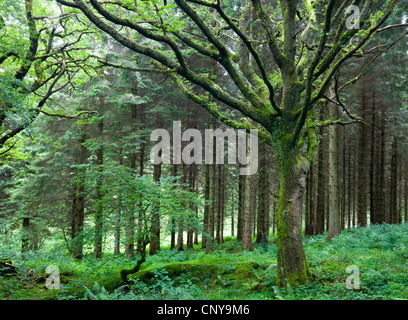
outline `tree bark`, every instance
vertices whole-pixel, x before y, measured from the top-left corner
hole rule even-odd
[[[367,132],[367,128],[366,124],[362,124],[360,127],[359,157],[358,168],[359,177],[358,184],[358,201],[357,224],[362,227],[365,227],[367,224],[367,198],[366,167],[366,148]],[[365,119],[367,104],[366,90],[367,89],[363,88],[362,96],[361,111],[361,115],[362,119]]]
[[[216,167],[215,162],[215,151],[216,143],[215,145],[215,138],[213,141],[213,151],[212,149],[213,164],[209,164],[209,169],[208,167],[209,173],[209,202],[210,200],[208,211],[208,221],[206,233],[207,234],[206,245],[206,252],[208,253],[213,250],[215,225],[215,171]],[[216,119],[210,115],[210,129],[215,129]],[[211,151],[210,149],[206,151]]]
[[[135,266],[131,269],[124,269],[120,271],[121,280],[123,284],[128,284],[127,278],[130,274],[134,274],[138,272],[139,271],[141,266],[146,260],[146,244],[143,244],[142,246],[141,255],[140,259],[137,262]]]
[[[385,195],[385,160],[386,146],[385,142],[386,118],[386,110],[384,104],[381,107],[381,129],[379,147],[379,162],[378,164],[379,168],[378,173],[379,177],[378,190],[379,197],[378,202],[379,220],[381,223],[386,221]]]
[[[243,176],[244,193],[242,201],[243,205],[241,214],[242,216],[242,245],[244,249],[253,250],[252,244],[252,240],[251,207],[251,180],[250,176]]]
[[[120,250],[121,230],[122,210],[122,198],[121,194],[119,194],[117,200],[117,210],[116,219],[115,230],[114,251],[114,255],[116,255],[120,254]],[[122,155],[123,149],[121,146],[118,151],[118,165],[121,166],[123,165],[123,159]]]
[[[342,170],[341,191],[341,195],[342,200],[341,209],[341,230],[344,230],[347,217],[346,210],[346,201],[347,203],[346,196],[346,149],[347,151],[346,144],[346,129],[347,128],[343,127],[342,142]]]
[[[270,175],[268,170],[266,167],[264,181],[265,179],[265,226],[266,236],[269,238],[270,227],[271,223],[270,214],[271,194],[271,190]],[[265,165],[268,161],[268,160],[266,156]]]
[[[153,206],[153,210],[151,220],[151,230],[150,241],[149,254],[152,255],[157,253],[160,249],[160,230],[161,226],[160,221],[160,199],[156,199]],[[161,164],[153,165],[153,180],[160,186],[161,171]],[[159,114],[156,112],[155,126],[157,129],[160,125],[159,118]],[[162,153],[160,149],[158,156],[160,157]]]
[[[238,242],[242,242],[242,212],[243,208],[244,188],[244,176],[240,175],[239,174],[238,181],[239,185],[238,196],[238,205],[237,224],[237,236],[236,238]]]
[[[193,192],[198,195],[199,195],[199,191],[198,187],[199,183],[198,184],[199,178],[199,168],[195,163],[194,165],[194,181]],[[199,228],[195,228],[194,231],[194,238],[193,243],[197,245],[199,244],[198,236],[199,232]],[[195,216],[198,222],[198,205],[195,205],[194,212],[195,210]]]
[[[327,239],[330,240],[341,232],[341,221],[339,200],[339,196],[338,192],[339,188],[338,184],[339,180],[338,175],[338,129],[337,125],[332,125],[328,127],[329,145],[329,155],[328,159],[329,171],[329,181],[328,185],[329,199],[328,208],[329,218],[328,231],[328,235]],[[338,119],[338,109],[337,105],[329,103],[329,113],[331,119]]]
[[[25,217],[23,218],[22,227],[22,246],[21,250],[23,253],[28,251],[31,247],[31,239],[32,241],[30,226],[30,219],[29,217]]]
[[[221,178],[222,180],[221,171],[221,164],[216,164],[215,167],[215,220],[215,242],[218,244],[222,243],[221,242]]]
[[[266,191],[267,193],[266,186],[266,144],[262,142],[260,143],[259,158],[260,159],[258,168],[259,172],[259,181],[258,204],[258,210],[257,227],[257,231],[256,242],[260,243],[268,240],[268,235],[266,225]]]
[[[315,234],[323,234],[324,230],[324,222],[325,212],[324,214],[325,202],[324,191],[326,186],[325,185],[325,177],[324,154],[324,142],[323,133],[324,129],[322,127],[320,134],[322,136],[322,140],[320,141],[318,153],[318,159],[317,168],[318,172],[317,183],[317,195],[316,199],[317,203],[316,213],[316,217]]]
[[[406,173],[404,179],[404,207],[405,205],[404,214],[404,223],[407,223],[408,221],[408,173],[407,175],[408,169],[408,161],[406,160],[405,159],[404,168]]]
[[[160,199],[156,199],[153,210],[152,214],[151,223],[151,232],[149,252],[150,255],[156,254],[160,249],[160,230],[161,226],[160,221]],[[161,170],[161,164],[156,164],[158,165],[154,165],[153,174],[153,180],[158,184],[160,184]],[[160,152],[159,155],[160,157]]]
[[[170,245],[170,250],[172,250],[176,248],[176,222],[174,218],[171,218],[170,223],[170,230],[171,234]],[[172,174],[174,178],[175,177],[177,176],[177,164],[173,164],[172,170],[173,170]],[[175,183],[176,181],[178,179],[175,179]]]
[[[314,220],[313,199],[313,177],[314,165],[313,162],[310,166],[309,171],[306,178],[306,191],[305,218],[305,235],[309,236],[314,235]]]
[[[84,224],[85,208],[85,174],[84,169],[80,167],[77,174],[76,178],[74,182],[72,198],[71,225],[71,235],[72,245],[71,249],[73,257],[77,259],[83,259],[83,235],[82,233]],[[81,135],[78,141],[79,149],[78,151],[77,164],[80,165],[84,164],[86,161],[86,149],[83,144],[85,141],[85,135]]]
[[[371,111],[371,132],[370,155],[370,167],[369,171],[370,187],[369,200],[370,222],[372,224],[377,224],[380,222],[378,218],[378,207],[376,203],[377,197],[377,190],[376,181],[378,184],[377,170],[376,166],[377,162],[376,155],[377,155],[376,148],[377,144],[376,143],[376,132],[375,127],[376,119],[375,96],[373,92],[373,99]]]
[[[202,244],[202,248],[206,248],[206,243],[208,239],[207,235],[208,225],[209,205],[206,204],[204,208],[203,225]],[[209,202],[210,183],[209,178],[210,170],[210,168],[208,164],[204,166],[205,170],[205,180],[204,199]]]
[[[177,250],[179,251],[183,251],[184,249],[184,234],[183,221],[180,219],[178,222],[177,244]],[[187,164],[183,163],[182,166],[182,179],[181,184],[182,184],[181,188],[185,189],[186,188],[185,185],[187,181],[188,169],[188,168]]]
[[[137,207],[138,207],[137,226],[139,235],[136,240],[137,243],[136,252],[140,254],[143,249],[142,236],[140,236],[140,231],[143,230],[143,226],[145,223],[146,218],[145,213],[143,207],[143,201],[140,197]],[[145,136],[140,137],[139,154],[139,176],[144,176],[145,158],[145,151],[146,145]],[[141,104],[138,109],[139,109],[139,116],[138,114],[139,122],[139,131],[143,132],[145,120],[145,116],[144,112],[145,108],[143,104]]]
[[[394,224],[398,223],[398,169],[397,148],[398,140],[396,135],[394,135],[391,148],[391,165],[390,163],[391,168],[390,191],[390,223]]]
[[[196,181],[197,169],[196,164],[192,164],[190,165],[189,176],[189,191],[193,193],[197,193],[197,189],[196,188],[197,184]],[[191,227],[190,225],[187,234],[187,248],[193,248],[194,240],[195,228]],[[197,217],[197,210],[196,212],[197,206],[193,203],[190,204],[190,208],[194,213],[196,219]]]
[[[94,254],[94,258],[102,258],[103,232],[103,204],[102,200],[103,196],[102,192],[103,176],[103,170],[102,166],[104,162],[103,144],[101,143],[96,152],[97,161],[98,167],[99,165],[98,171],[96,195],[96,206],[95,219],[95,233]],[[100,119],[98,125],[98,137],[103,138],[104,124],[103,119]],[[104,110],[104,98],[101,97],[100,100],[101,105],[101,109]]]
[[[280,183],[279,196],[279,205],[276,219],[277,225],[277,259],[278,263],[277,276],[277,285],[280,287],[292,286],[296,283],[307,283],[311,275],[305,254],[302,242],[302,208],[303,194],[305,186],[305,180],[307,172],[307,162],[300,158],[299,153],[292,149],[285,149],[279,153],[280,158],[278,159]]]
[[[225,179],[226,171],[225,173],[226,168],[225,165],[221,165],[220,170],[221,179],[220,180],[220,220],[221,218],[220,227],[220,242],[223,243],[224,241],[224,231],[225,211],[225,189],[226,191],[225,183]]]
[[[135,217],[134,210],[126,211],[125,224],[125,257],[132,259],[135,257]],[[137,105],[131,103],[130,107],[130,124],[131,130],[137,130],[136,124],[137,120]],[[131,151],[129,155],[129,166],[132,172],[136,175],[136,163],[137,157],[136,150],[136,146],[131,146]],[[132,94],[137,94],[137,82],[132,82]]]

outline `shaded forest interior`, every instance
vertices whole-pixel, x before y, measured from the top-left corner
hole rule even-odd
[[[165,30],[154,22],[149,22],[154,32],[128,20],[116,19],[104,10],[114,3],[99,8],[98,1],[91,1],[94,10],[89,14],[83,1],[60,2],[59,28],[48,24],[54,21],[43,0],[36,10],[36,18],[31,17],[33,1],[27,0],[8,8],[2,3],[0,14],[3,18],[24,12],[26,19],[0,26],[7,29],[8,38],[0,52],[0,275],[20,273],[23,280],[32,271],[36,284],[45,282],[45,262],[33,266],[36,255],[50,264],[54,253],[86,268],[104,268],[102,262],[111,268],[110,280],[102,284],[112,290],[128,284],[128,277],[142,279],[146,283],[167,273],[188,279],[203,275],[226,287],[237,279],[255,277],[249,292],[266,292],[276,285],[274,294],[292,298],[276,289],[320,279],[324,284],[343,280],[324,278],[317,262],[320,248],[352,243],[348,234],[355,234],[363,244],[369,231],[402,234],[408,219],[408,125],[406,3],[391,6],[388,25],[401,24],[404,35],[370,21],[380,33],[355,51],[348,47],[343,51],[346,58],[336,70],[337,59],[327,62],[342,33],[325,33],[333,43],[309,33],[303,35],[314,47],[301,40],[282,57],[293,57],[293,74],[281,64],[273,45],[268,53],[261,30],[267,30],[257,1],[243,1],[239,11],[231,4],[225,10],[243,19],[230,20],[219,7],[198,1],[197,5],[212,8],[228,26],[216,22],[207,31],[195,15],[182,0],[174,2],[199,26]],[[245,164],[226,162],[232,155],[226,129],[246,129],[245,141],[249,149],[250,129],[258,129],[257,172],[251,175],[239,174]],[[165,136],[153,140],[152,131],[165,129],[170,139],[171,163],[153,163],[153,149]],[[292,11],[298,34],[310,28],[303,18],[314,10],[300,5]],[[235,278],[215,277],[228,269],[220,270],[231,253],[236,254]],[[197,161],[174,163],[175,139],[180,138],[181,150]],[[218,51],[194,43],[194,31],[201,30]],[[32,31],[20,42],[11,44],[20,23]],[[325,11],[337,10],[337,20],[344,6],[334,0],[323,5]],[[239,64],[228,54],[222,59],[223,43],[236,49]],[[206,136],[206,129],[222,130],[225,140]],[[76,272],[65,269],[60,280],[67,284]],[[200,130],[202,150],[191,146],[200,139],[187,129]],[[173,49],[169,53],[150,44],[154,40]],[[39,43],[37,31],[42,25],[48,38]],[[327,22],[328,13],[317,18],[324,26],[338,26]],[[353,265],[351,258],[340,258],[338,266]],[[277,42],[285,51],[290,40],[282,41],[277,31]],[[288,18],[284,14],[275,18],[286,19],[284,33],[290,33]],[[222,155],[214,151],[219,140],[224,148]],[[130,30],[145,37],[134,42]],[[344,31],[346,41],[353,43],[351,31]],[[174,298],[178,295],[171,290],[165,295],[159,298]],[[184,44],[177,51],[173,42],[173,37]],[[391,251],[398,239],[389,246],[372,247]],[[133,8],[120,1],[122,10],[132,12]],[[98,22],[101,17],[110,22],[116,29]],[[303,56],[303,50],[316,53],[316,58]],[[136,46],[144,42],[155,54]],[[240,44],[235,43],[232,35],[222,32],[234,32]],[[364,38],[368,32],[356,35],[357,42]],[[152,17],[162,17],[152,6]],[[176,130],[175,122],[181,123],[181,133]],[[218,164],[216,156],[223,156],[223,164]],[[98,298],[87,289],[88,298]],[[0,288],[6,288],[5,279],[0,281]],[[171,64],[175,56],[180,66]],[[330,272],[332,260],[324,271]],[[296,96],[301,102],[288,101]],[[134,291],[143,289],[140,282]],[[291,79],[295,72],[299,79]]]

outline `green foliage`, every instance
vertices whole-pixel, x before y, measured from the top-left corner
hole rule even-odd
[[[105,288],[97,283],[95,283],[92,289],[85,288],[85,297],[89,300],[169,300],[182,300],[203,299],[204,297],[200,289],[191,282],[191,280],[179,281],[177,283],[168,276],[168,272],[164,269],[160,269],[156,270],[153,270],[154,277],[156,281],[151,285],[147,285],[143,282],[139,280],[133,280],[130,286],[124,285],[117,288],[112,292],[107,291]]]
[[[28,107],[26,99],[28,95],[23,92],[28,90],[27,86],[22,81],[6,75],[0,75],[0,113],[6,112],[8,110],[21,113],[25,110],[27,112]],[[10,107],[6,109],[3,109],[5,105],[9,105]]]
[[[14,265],[20,268],[17,275],[0,277],[0,299],[81,299],[104,300],[189,299],[226,299],[343,300],[363,300],[408,299],[408,269],[406,248],[408,244],[408,224],[396,225],[383,224],[345,230],[338,236],[327,242],[326,235],[318,235],[305,239],[305,248],[313,275],[313,281],[305,285],[281,289],[276,287],[276,246],[273,241],[268,243],[268,251],[256,244],[253,251],[239,250],[234,239],[229,239],[223,244],[215,246],[212,254],[206,254],[200,249],[191,249],[181,252],[163,249],[155,255],[147,257],[139,272],[129,278],[129,286],[122,286],[118,273],[125,267],[132,266],[135,262],[125,258],[121,255],[115,256],[107,255],[101,259],[95,259],[91,256],[85,256],[83,261],[77,261],[66,254],[57,243],[46,251],[32,251],[22,254],[17,254],[7,249],[4,245],[0,245],[0,255],[12,259]],[[61,290],[44,290],[45,268],[49,265],[58,265],[61,273]],[[360,270],[361,288],[353,290],[346,287],[346,280],[350,275],[345,271],[348,265],[356,265]],[[36,273],[36,277],[26,276],[31,268]]]

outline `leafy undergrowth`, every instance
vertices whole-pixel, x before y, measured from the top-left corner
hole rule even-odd
[[[384,299],[408,299],[408,224],[374,226],[344,230],[342,234],[327,243],[325,235],[305,238],[305,249],[309,264],[313,274],[313,280],[305,285],[281,289],[276,287],[276,247],[273,235],[268,244],[256,246],[253,251],[242,251],[240,245],[233,239],[227,238],[224,243],[216,246],[213,253],[207,254],[199,247],[179,253],[164,249],[156,255],[148,257],[138,273],[129,277],[129,285],[121,285],[119,274],[121,269],[133,267],[137,260],[131,261],[121,256],[106,255],[103,259],[96,260],[91,257],[85,257],[82,261],[78,261],[62,253],[57,249],[46,252],[41,251],[17,254],[0,250],[0,255],[11,259],[18,268],[15,274],[0,276],[0,299],[96,299],[100,300],[155,299],[290,299],[314,300],[357,299],[369,300]],[[61,284],[58,290],[47,290],[45,282],[48,275],[45,271],[48,265],[55,265],[59,267]],[[359,268],[360,276],[360,288],[348,289],[346,285],[347,278],[353,275],[346,272],[347,267],[352,265]]]

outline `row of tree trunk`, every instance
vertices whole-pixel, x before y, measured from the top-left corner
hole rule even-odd
[[[378,108],[374,90],[370,96],[367,89],[362,87],[360,118],[365,122],[346,126],[329,126],[320,128],[321,140],[318,151],[308,173],[305,200],[305,235],[321,234],[327,229],[329,239],[340,233],[342,229],[357,226],[367,226],[368,224],[397,223],[408,221],[407,200],[407,178],[402,175],[407,166],[398,150],[398,135],[385,126],[387,118],[386,110],[383,105]],[[334,119],[338,119],[338,106],[329,102],[322,110],[323,117],[326,112]]]

